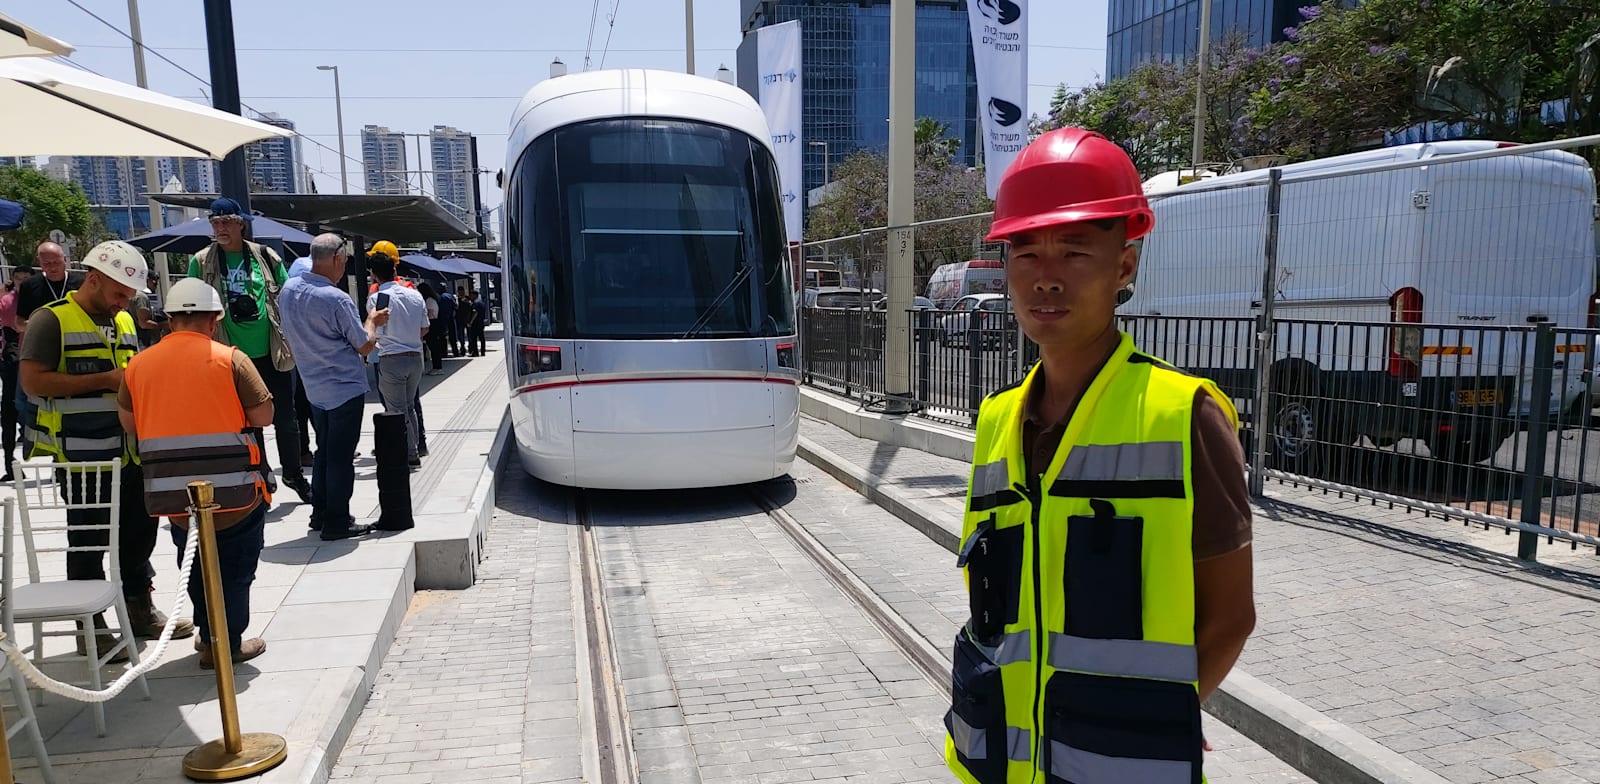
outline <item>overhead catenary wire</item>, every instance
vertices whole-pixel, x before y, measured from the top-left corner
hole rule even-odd
[[[600,68],[604,70],[606,57],[609,51],[612,34],[614,32],[617,15],[621,0],[614,0],[611,12],[608,18],[608,29],[605,43],[602,52],[600,63]]]
[[[130,41],[139,45],[146,51],[209,88],[211,85],[208,79],[197,74],[168,57],[159,50],[142,41],[136,40],[131,34],[87,8],[76,0],[67,0],[67,2]],[[337,150],[315,139],[296,134],[307,139],[313,144],[329,152],[339,155]],[[268,114],[240,100],[240,106],[260,116]],[[342,158],[361,164],[365,170],[365,161],[345,153]],[[455,204],[435,194],[435,198],[452,206],[465,209],[462,205]],[[391,180],[398,182],[405,182],[401,179],[389,174]],[[95,73],[85,66],[84,70]]]
[[[598,18],[599,9],[601,0],[593,0],[592,4],[591,19],[584,57],[584,71],[589,70],[591,63],[591,56],[595,29]]]

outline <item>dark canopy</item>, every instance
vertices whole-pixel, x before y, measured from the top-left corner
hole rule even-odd
[[[475,238],[477,234],[430,197],[415,195],[335,194],[286,194],[268,193],[250,195],[251,210],[277,219],[305,224],[315,224],[327,230],[374,240],[386,239],[398,243],[414,243]],[[207,209],[217,194],[160,194],[153,197],[159,202],[175,206]]]

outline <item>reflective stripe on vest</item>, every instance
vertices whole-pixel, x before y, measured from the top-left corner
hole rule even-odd
[[[1202,781],[1192,546],[1191,419],[1196,394],[1206,390],[1238,424],[1231,402],[1211,384],[1140,355],[1127,335],[1085,392],[1050,463],[1038,476],[1027,476],[1021,423],[1029,389],[1043,378],[1035,367],[1021,385],[992,394],[980,407],[971,483],[961,539],[972,607],[985,613],[958,636],[953,708],[947,716],[946,762],[965,784],[1017,784],[1040,781],[1040,772],[1077,784]],[[1000,762],[997,732],[1024,736],[1031,752]],[[981,562],[974,542],[982,538],[989,548]],[[969,639],[986,660],[960,647]]]
[[[973,727],[959,716],[951,713],[951,738],[954,745],[967,759],[980,760],[987,759],[988,730]],[[1032,736],[1027,729],[1006,726],[1007,750],[1008,759],[1020,762],[1027,762],[1031,761],[1032,743]]]
[[[104,391],[60,398],[29,398],[37,408],[34,427],[40,434],[33,440],[32,455],[49,455],[58,461],[76,462],[121,458],[130,463],[138,463],[138,455],[126,437],[118,417],[115,391]],[[62,350],[55,372],[71,375],[87,375],[125,368],[138,346],[131,317],[125,312],[118,312],[112,319],[116,332],[116,340],[108,340],[97,323],[70,295],[46,306],[56,316],[61,332]]]
[[[1198,661],[1195,646],[1139,640],[1099,639],[1052,634],[1050,638],[1050,666],[1059,670],[1188,683],[1198,680]]]
[[[1093,498],[1098,497],[1123,498],[1184,498],[1183,452],[1184,444],[1180,442],[1149,442],[1141,443],[1076,445],[1070,452],[1059,477],[1051,487],[1050,494],[1063,497]]]
[[[1050,741],[1049,768],[1051,775],[1075,783],[1106,782],[1137,782],[1141,784],[1190,784],[1193,780],[1193,762],[1183,761],[1114,757],[1078,749],[1056,741]]]
[[[1013,488],[1009,475],[1009,462],[1003,458],[993,462],[974,466],[971,486],[969,507],[972,512],[980,512],[1021,502],[1024,497]]]
[[[144,469],[146,505],[151,516],[187,515],[190,504],[187,485],[200,480],[212,482],[218,512],[248,509],[267,496],[260,464],[260,443],[242,431],[248,425],[235,388],[232,367],[233,349],[196,333],[178,330],[136,358],[127,371],[127,384],[132,400]]]

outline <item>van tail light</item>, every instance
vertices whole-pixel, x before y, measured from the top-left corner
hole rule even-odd
[[[1419,374],[1422,349],[1422,329],[1418,327],[1406,327],[1396,326],[1390,328],[1390,345],[1388,365],[1389,375],[1398,378],[1416,378]],[[1391,324],[1421,324],[1423,311],[1423,296],[1417,289],[1408,287],[1396,291],[1390,298]]]

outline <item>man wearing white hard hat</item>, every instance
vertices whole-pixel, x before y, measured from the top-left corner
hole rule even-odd
[[[158,637],[167,619],[153,606],[150,558],[156,543],[158,525],[145,508],[142,470],[136,445],[123,429],[117,415],[116,397],[127,365],[139,347],[134,322],[125,311],[131,298],[146,287],[147,265],[139,250],[122,241],[107,241],[91,249],[82,262],[87,271],[82,286],[31,314],[21,350],[19,378],[22,388],[39,410],[34,422],[32,457],[51,456],[57,463],[122,459],[118,549],[123,591],[136,637]],[[68,580],[102,580],[106,577],[99,552],[73,552],[66,554]],[[103,526],[109,523],[109,509],[68,510],[68,525]],[[109,535],[106,530],[69,531],[69,546],[103,544]],[[192,636],[193,624],[180,620],[174,637]],[[62,483],[69,497],[82,490],[82,483]],[[107,647],[115,643],[103,636],[100,645]],[[102,491],[109,494],[109,476]]]
[[[270,496],[266,483],[259,429],[273,422],[275,401],[253,362],[242,350],[211,340],[225,309],[217,291],[200,279],[186,278],[171,286],[166,310],[173,331],[156,345],[132,358],[116,400],[123,429],[135,437],[146,466],[143,491],[150,514],[172,518],[171,534],[181,560],[189,526],[187,483],[200,479],[212,482],[218,507],[214,520],[228,637],[234,662],[248,661],[266,651],[264,640],[243,638],[250,619],[250,592],[264,544],[264,529]],[[200,627],[200,667],[214,667],[213,648],[222,631],[210,630],[201,576],[196,569],[187,585]]]

